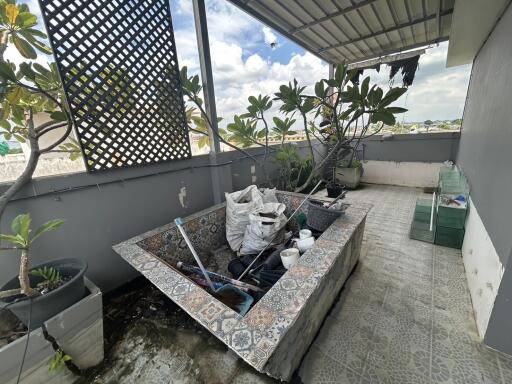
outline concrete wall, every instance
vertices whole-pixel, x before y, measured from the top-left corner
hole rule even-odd
[[[460,132],[448,132],[446,133],[411,134],[373,136],[365,140],[358,151],[358,157],[363,160],[364,172],[361,180],[366,183],[395,185],[413,187],[432,187],[437,186],[439,170],[443,162],[449,160],[455,161],[458,148]]]
[[[509,200],[512,195],[512,178],[510,168],[512,161],[512,120],[509,115],[512,97],[512,45],[509,40],[512,35],[512,7],[509,7],[481,49],[474,62],[462,126],[462,132],[457,161],[469,179],[473,204],[484,227],[473,231],[469,222],[468,232],[473,232],[470,240],[467,235],[463,252],[476,318],[490,317],[487,329],[478,329],[485,334],[486,342],[491,346],[512,354],[512,338],[509,327],[512,316],[512,271],[510,260],[512,245],[511,229],[512,225],[512,205]],[[498,291],[500,281],[495,277],[500,275],[498,270],[508,264]],[[479,304],[484,296],[490,304],[483,307]],[[494,250],[489,250],[489,244],[485,245],[488,236]],[[493,254],[497,255],[499,263],[495,262]]]
[[[455,161],[458,149],[460,136],[460,132],[452,132],[440,133],[409,134],[391,135],[378,135],[365,139],[358,154],[365,160],[405,162],[426,162],[441,163],[447,160]]]
[[[54,218],[63,218],[67,221],[62,228],[37,239],[31,257],[32,266],[55,258],[76,257],[87,260],[89,267],[86,275],[104,291],[108,291],[135,277],[139,274],[111,250],[111,246],[134,236],[170,222],[178,216],[186,216],[213,205],[212,176],[221,179],[222,192],[229,192],[243,188],[252,183],[264,183],[263,173],[254,166],[251,159],[241,157],[238,152],[230,151],[219,155],[218,162],[224,164],[215,170],[208,155],[197,156],[187,160],[170,163],[90,174],[83,173],[37,178],[20,193],[8,206],[0,226],[0,232],[10,232],[9,225],[12,219],[20,213],[30,212],[35,226]],[[0,285],[16,275],[19,261],[17,255],[3,253],[0,271]],[[262,160],[264,151],[250,148],[250,153]],[[296,143],[300,154],[305,155],[307,149],[305,143]],[[269,161],[268,171],[272,175],[276,174],[277,166]],[[0,184],[0,194],[8,184]]]
[[[512,238],[510,234],[510,226],[512,215],[512,206],[509,202],[512,191],[512,179],[510,171],[510,165],[512,161],[512,125],[511,112],[512,88],[512,72],[510,64],[512,60],[512,45],[509,40],[512,33],[512,8],[509,8],[481,50],[474,63],[464,115],[460,145],[457,161],[469,179],[473,201],[478,208],[486,228],[490,235],[502,263],[506,265],[512,246]]]
[[[87,260],[89,267],[86,275],[104,291],[112,289],[137,276],[139,274],[111,250],[111,246],[136,235],[169,222],[178,216],[184,216],[212,205],[213,199],[208,156],[200,156],[190,160],[145,167],[127,169],[95,174],[87,174],[83,173],[37,179],[23,191],[18,200],[14,201],[9,204],[1,223],[1,232],[9,232],[8,225],[15,215],[30,211],[35,226],[53,218],[63,218],[67,221],[58,231],[47,234],[36,242],[32,254],[32,265],[56,258],[77,257]],[[3,254],[0,272],[0,284],[4,282],[16,274],[18,259],[15,255]]]

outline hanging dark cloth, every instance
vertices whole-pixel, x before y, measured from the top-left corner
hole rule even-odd
[[[359,85],[360,80],[360,76],[363,74],[364,70],[365,69],[359,69],[355,75],[354,75],[350,81],[355,85]]]
[[[391,66],[389,79],[391,83],[392,82],[397,73],[401,70],[403,86],[407,87],[413,84],[413,82],[418,66],[420,55],[418,55],[413,57],[401,60],[396,61],[387,65]]]

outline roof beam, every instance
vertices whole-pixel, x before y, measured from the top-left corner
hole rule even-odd
[[[350,64],[347,67],[348,70],[366,68],[374,66],[378,64],[392,63],[392,62],[405,59],[424,54],[427,51],[424,49],[419,49],[413,51],[402,53],[389,55],[384,57],[381,57],[374,59],[367,60]]]
[[[436,16],[437,24],[437,38],[439,39],[441,36],[441,16],[442,4],[442,0],[438,0],[437,17]]]
[[[392,17],[393,21],[396,27],[399,23],[398,20],[396,16],[396,11],[395,11],[393,3],[392,4],[390,0],[386,0],[387,6],[388,4],[389,11]],[[397,29],[397,31],[399,35],[402,46],[403,45],[405,44],[405,41],[401,30],[399,29]],[[409,22],[411,21],[409,20],[408,20]]]
[[[379,0],[365,0],[358,3],[345,8],[341,9],[326,16],[317,19],[311,22],[304,24],[301,26],[291,30],[290,32],[292,35],[303,30],[311,28],[311,27],[329,20],[331,19],[345,14],[376,2]]]
[[[410,22],[412,19],[409,3],[409,0],[404,0],[404,4],[406,11],[407,16],[407,20]],[[414,29],[411,25],[411,33],[413,40],[414,43],[416,43],[416,38],[415,36]]]
[[[331,49],[345,46],[351,44],[380,35],[391,32],[399,30],[403,28],[409,27],[430,20],[435,19],[438,17],[437,13],[426,17],[414,20],[406,23],[398,24],[390,28],[384,29],[368,35],[363,36],[340,43],[328,46],[316,51],[317,53],[321,53]],[[449,15],[453,13],[453,9],[450,9],[440,12],[439,17],[440,18],[444,16]],[[441,39],[440,35],[438,39]]]
[[[428,48],[429,45],[438,43],[439,42],[447,41],[449,38],[447,35],[446,37],[442,37],[439,41],[435,40],[436,41],[430,41],[411,45],[403,47],[393,49],[383,52],[379,55],[375,55],[370,57],[360,57],[350,61],[348,64],[355,63],[368,60],[393,54],[400,52],[406,51],[419,48]]]

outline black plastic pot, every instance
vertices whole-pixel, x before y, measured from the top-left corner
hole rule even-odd
[[[335,198],[339,196],[343,191],[343,186],[340,184],[331,184],[326,186],[327,192],[328,197],[333,198]]]
[[[30,269],[37,269],[45,266],[55,268],[64,277],[72,277],[61,286],[54,290],[46,294],[35,297],[30,300],[25,296],[19,295],[0,301],[0,307],[8,307],[24,324],[28,326],[29,318],[30,313],[30,328],[35,329],[41,326],[45,321],[61,312],[80,300],[85,296],[86,292],[84,281],[84,274],[87,268],[86,262],[80,259],[73,259],[69,258],[56,260],[45,263]],[[20,288],[18,275],[3,286],[0,290],[5,290]],[[43,280],[41,277],[34,276],[30,276],[30,284],[33,287]]]

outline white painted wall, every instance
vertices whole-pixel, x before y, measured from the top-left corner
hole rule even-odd
[[[66,173],[85,172],[85,167],[83,162],[80,158],[72,162],[66,154],[61,153],[59,157],[42,157],[39,161],[34,176],[37,177],[57,175]],[[0,157],[0,183],[14,180],[25,170],[27,160],[24,154],[16,154],[14,155],[9,155],[4,157]]]
[[[415,187],[434,187],[438,185],[439,171],[442,163],[406,162],[384,161],[367,160],[363,162],[364,172],[362,178],[362,182],[376,184],[382,184]]]
[[[474,313],[479,335],[483,338],[485,334],[504,271],[504,268],[480,217],[477,209],[470,197],[470,203],[469,214],[466,223],[466,231],[462,249],[462,255],[472,301]]]

